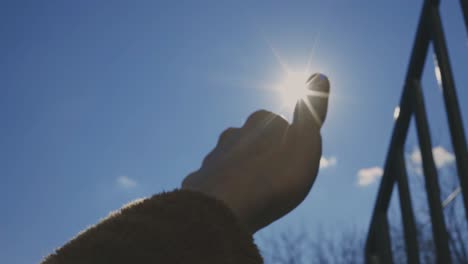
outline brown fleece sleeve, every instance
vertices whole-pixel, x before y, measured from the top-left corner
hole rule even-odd
[[[250,233],[238,223],[232,212],[220,201],[197,192],[184,190],[176,190],[171,192],[158,194],[150,198],[132,203],[114,213],[98,224],[81,233],[44,260],[43,264],[77,264],[110,263],[114,264],[127,263],[200,263],[208,264],[215,263],[241,263],[254,264],[263,263],[262,259]]]

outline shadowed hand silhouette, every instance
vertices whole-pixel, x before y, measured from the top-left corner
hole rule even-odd
[[[320,129],[326,117],[330,85],[327,77],[322,74],[313,74],[307,81],[307,88],[312,92],[305,98],[298,100],[294,112],[294,118],[291,125],[279,115],[263,110],[257,111],[250,115],[241,128],[228,128],[220,135],[217,145],[205,158],[200,169],[187,176],[182,183],[182,189],[188,189],[198,191],[223,201],[234,213],[242,224],[246,226],[250,232],[254,233],[291,211],[303,201],[309,192],[315,180],[318,171],[322,148]]]

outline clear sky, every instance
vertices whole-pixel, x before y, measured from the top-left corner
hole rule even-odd
[[[310,72],[319,71],[328,75],[331,82],[330,110],[323,132],[324,147],[322,167],[315,185],[308,197],[294,212],[259,233],[265,235],[296,225],[334,229],[351,223],[363,228],[368,225],[393,124],[394,109],[398,104],[422,2],[418,1],[218,1],[1,1],[0,6],[0,191],[0,263],[35,263],[83,229],[133,199],[177,188],[185,175],[198,168],[203,157],[215,145],[218,135],[228,126],[240,126],[250,113],[261,107],[288,116],[278,92],[272,89],[284,76],[283,64],[295,71],[302,71],[310,61]],[[442,13],[465,126],[468,119],[468,44],[458,1],[442,1]],[[426,64],[423,85],[440,169],[453,161],[440,90],[436,81],[432,48]],[[408,161],[418,164],[416,141],[412,139],[407,143]]]

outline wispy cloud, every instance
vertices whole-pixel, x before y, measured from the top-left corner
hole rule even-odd
[[[435,161],[437,167],[441,168],[451,164],[455,162],[455,158],[454,154],[448,151],[442,147],[440,146],[436,146],[438,147],[433,148],[433,154]]]
[[[358,180],[358,185],[362,187],[368,186],[369,185],[373,183],[379,178],[383,175],[383,169],[380,167],[375,166],[377,167],[364,168],[359,170],[357,174]]]
[[[369,185],[377,181],[383,174],[383,169],[377,166],[376,167],[364,168],[360,169],[357,174],[358,180],[358,186],[364,187]],[[432,149],[435,165],[439,169],[449,166],[455,162],[455,155],[441,146],[437,146]],[[422,174],[423,172],[421,167],[422,163],[422,158],[420,150],[416,148],[409,154],[408,158],[410,163],[410,168],[418,174]]]
[[[135,187],[138,185],[136,181],[132,179],[127,176],[119,176],[116,180],[117,185],[121,187],[126,189],[130,189]]]
[[[329,158],[322,156],[320,160],[320,163],[319,168],[321,169],[325,169],[331,167],[336,166],[337,162],[337,161],[336,157],[332,156],[328,157]]]
[[[437,146],[432,149],[433,156],[436,167],[440,169],[452,164],[455,162],[455,158],[454,154],[445,149],[445,148],[441,146]],[[410,153],[409,158],[410,163],[411,161],[411,166],[416,173],[421,174],[422,174],[422,167],[421,169],[422,162],[422,158],[421,153],[419,148],[414,148],[414,150]]]

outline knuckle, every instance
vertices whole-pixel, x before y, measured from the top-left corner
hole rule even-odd
[[[233,142],[239,133],[239,128],[230,127],[228,128],[222,132],[218,139],[217,146],[227,145]]]
[[[270,117],[275,114],[272,113],[272,112],[265,110],[261,109],[263,110],[258,110],[251,114],[246,121],[244,125],[244,127],[257,123]]]
[[[189,188],[192,184],[193,178],[193,174],[195,173],[192,173],[190,174],[183,179],[182,183],[182,187],[185,188]]]
[[[221,135],[219,137],[219,142],[226,140],[228,138],[234,134],[237,129],[238,128],[230,127],[226,129],[221,133]]]
[[[278,115],[275,114],[272,120],[271,121],[271,125],[273,128],[283,130],[289,127],[289,123],[282,117]]]
[[[214,160],[215,155],[214,154],[215,150],[213,150],[205,156],[202,162],[202,167],[203,167],[207,166],[210,162]]]

